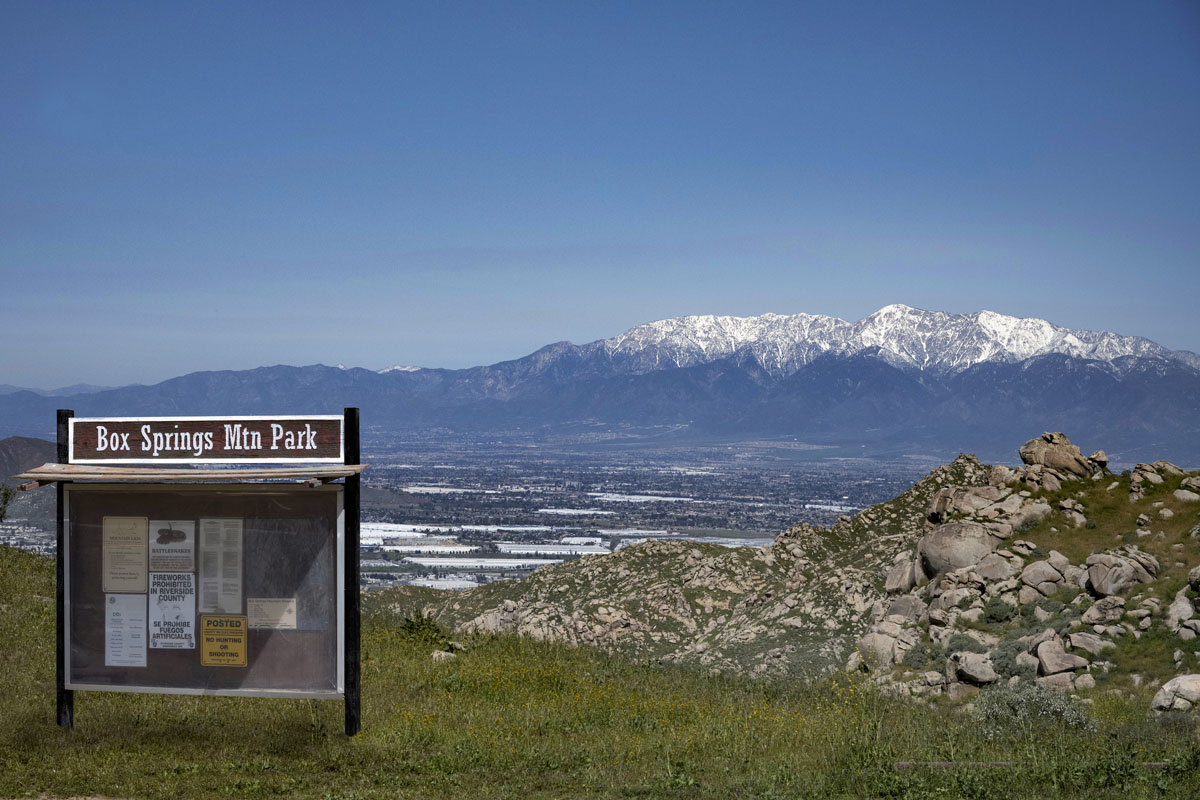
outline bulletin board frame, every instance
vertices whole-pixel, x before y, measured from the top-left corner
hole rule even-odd
[[[346,407],[342,416],[91,418],[92,432],[101,423],[134,444],[137,434],[160,450],[223,449],[225,458],[215,463],[211,452],[196,452],[192,461],[163,451],[134,462],[125,447],[104,457],[77,459],[73,409],[57,411],[57,461],[21,473],[23,491],[55,483],[57,498],[56,621],[56,723],[67,730],[74,728],[74,693],[78,690],[141,693],[324,699],[343,699],[347,737],[361,731],[360,519],[361,482],[359,409]],[[223,493],[247,496],[292,491],[337,497],[333,570],[336,611],[336,677],[333,687],[303,689],[219,686],[212,687],[121,684],[72,679],[70,558],[71,534],[70,501],[78,492],[120,492],[123,487],[132,492]],[[255,598],[260,629],[287,622],[300,603],[266,596]],[[242,643],[234,630],[224,639],[211,630],[212,642],[226,642],[237,658],[213,668],[241,665],[238,647],[254,650],[247,597],[244,628]],[[204,464],[260,464],[273,461],[286,463],[285,467],[238,469],[204,469]],[[144,638],[150,639],[149,607],[151,574],[148,559],[143,616]],[[128,665],[109,661],[108,618],[104,618],[104,667]],[[82,444],[99,452],[98,436],[83,434]],[[181,573],[160,575],[160,581],[169,582],[172,576],[187,584]],[[198,593],[201,574],[197,565],[191,579]],[[206,626],[195,613],[193,636]],[[119,607],[136,605],[104,591],[104,598],[117,597]],[[187,465],[169,468],[153,466],[154,462]],[[168,522],[168,540],[179,532]],[[163,623],[162,629],[179,626],[179,622]],[[110,578],[100,565],[101,582]],[[279,449],[295,452],[280,458]],[[341,466],[331,465],[340,452]],[[146,464],[146,468],[130,467],[130,463]],[[281,436],[275,424],[285,427]]]

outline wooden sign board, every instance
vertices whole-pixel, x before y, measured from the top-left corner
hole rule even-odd
[[[266,417],[262,416],[230,417],[70,418],[68,464],[220,463],[225,464],[261,463],[344,463],[345,448],[344,419],[339,415]]]

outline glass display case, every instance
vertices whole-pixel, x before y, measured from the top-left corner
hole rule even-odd
[[[65,689],[291,697],[339,697],[344,691],[345,591],[345,523],[343,486],[333,483],[314,487],[281,483],[174,485],[79,484],[64,484],[64,621]]]

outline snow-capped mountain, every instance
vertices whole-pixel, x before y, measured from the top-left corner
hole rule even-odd
[[[1018,318],[987,311],[958,315],[891,304],[856,322],[821,315],[685,316],[640,325],[622,334],[590,345],[625,363],[635,372],[693,366],[731,357],[743,363],[750,360],[774,376],[788,375],[822,355],[852,356],[870,350],[894,366],[953,373],[987,362],[1014,363],[1051,353],[1076,358],[1112,362],[1124,356],[1169,358],[1200,368],[1200,356],[1186,351],[1171,351],[1145,338],[1095,331],[1066,329],[1037,318]]]
[[[581,345],[558,341],[518,359],[467,369],[389,368],[381,371],[316,365],[188,374],[153,386],[138,386],[71,396],[71,405],[79,416],[324,413],[356,405],[370,428],[388,437],[407,429],[424,442],[429,435],[547,437],[549,441],[698,442],[776,439],[814,443],[851,452],[951,454],[961,450],[1007,454],[1014,444],[1046,430],[1063,430],[1079,443],[1102,442],[1116,463],[1131,463],[1143,455],[1200,465],[1200,358],[1191,352],[1169,350],[1149,340],[1099,331],[1068,330],[1039,319],[1020,319],[987,311],[958,315],[892,304],[854,323],[821,315],[691,316],[640,325],[618,336]],[[60,399],[20,392],[0,395],[0,434],[51,434]]]

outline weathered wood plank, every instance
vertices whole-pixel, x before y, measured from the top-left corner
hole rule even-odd
[[[326,482],[361,473],[368,465],[339,465],[300,467],[247,469],[173,469],[118,467],[106,467],[89,465],[46,464],[18,475],[14,479],[44,484],[62,481],[98,481],[128,483],[198,482],[226,481],[255,481],[279,479],[316,480]]]

